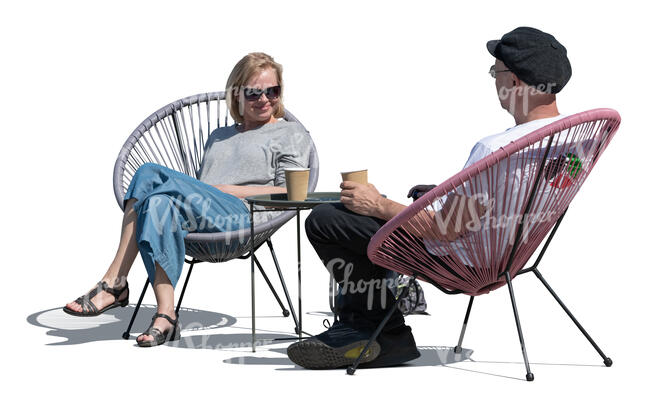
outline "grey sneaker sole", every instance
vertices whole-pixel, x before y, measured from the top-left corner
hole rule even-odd
[[[289,346],[287,350],[288,357],[296,364],[307,369],[332,369],[350,366],[354,363],[368,341],[364,340],[357,341],[338,348],[333,348],[318,340],[312,339],[308,339]],[[372,361],[379,355],[381,348],[378,342],[373,341],[360,362],[365,363]]]

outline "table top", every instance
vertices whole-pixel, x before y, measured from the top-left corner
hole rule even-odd
[[[309,209],[321,204],[328,203],[336,203],[340,202],[340,192],[309,192],[305,201],[291,201],[287,199],[287,194],[269,194],[246,197],[246,199],[249,203],[264,206],[270,206],[278,208],[300,208]]]

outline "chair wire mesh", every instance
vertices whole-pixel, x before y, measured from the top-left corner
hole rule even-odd
[[[597,109],[564,118],[537,130],[502,148],[470,166],[427,193],[390,221],[374,236],[368,248],[368,256],[375,263],[398,272],[427,281],[447,293],[484,294],[505,284],[505,272],[509,271],[512,277],[516,276],[566,210],[616,132],[620,123],[620,117],[616,111],[609,109]]]

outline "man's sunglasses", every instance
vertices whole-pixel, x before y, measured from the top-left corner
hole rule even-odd
[[[244,98],[248,101],[257,101],[263,94],[270,100],[275,99],[279,97],[281,92],[281,86],[277,86],[269,87],[265,89],[250,88],[246,87],[243,90]]]

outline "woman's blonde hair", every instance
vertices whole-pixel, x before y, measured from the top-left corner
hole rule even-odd
[[[252,76],[264,70],[269,68],[273,69],[276,73],[278,85],[281,87],[280,96],[273,116],[279,118],[284,116],[284,109],[282,99],[283,91],[282,68],[281,64],[275,62],[271,56],[261,52],[254,52],[245,56],[236,64],[227,80],[226,89],[226,103],[234,120],[238,123],[243,123],[243,117],[240,111],[238,97],[237,97],[243,87]]]

